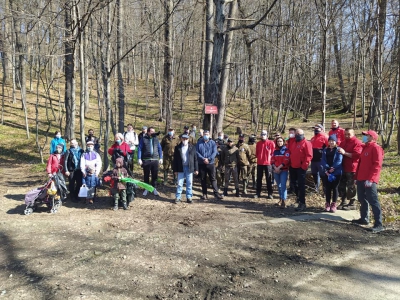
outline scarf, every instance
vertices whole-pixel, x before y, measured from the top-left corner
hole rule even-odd
[[[73,160],[75,168],[75,170],[80,168],[79,159],[80,161],[80,148],[78,147],[74,148],[70,148],[70,150],[73,155]]]

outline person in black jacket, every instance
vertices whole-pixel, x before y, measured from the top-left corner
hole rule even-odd
[[[189,135],[183,134],[181,137],[181,143],[175,146],[173,162],[172,168],[174,173],[178,180],[176,195],[175,203],[180,203],[184,180],[186,179],[186,199],[188,203],[192,203],[192,198],[193,172],[196,176],[198,173],[198,163],[196,151],[196,147],[189,143]]]
[[[82,185],[82,172],[80,168],[80,163],[81,157],[84,151],[79,147],[78,143],[74,138],[70,142],[70,149],[66,151],[65,156],[64,165],[65,175],[68,176],[69,182],[69,193],[71,201],[78,202],[78,196],[80,188]]]

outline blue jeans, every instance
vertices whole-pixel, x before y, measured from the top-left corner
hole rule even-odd
[[[382,225],[382,213],[378,197],[377,190],[377,186],[374,182],[371,187],[365,187],[365,181],[357,181],[357,193],[358,199],[361,205],[360,210],[361,220],[369,222],[369,205],[371,206],[375,221],[374,226],[378,226]]]
[[[184,181],[186,178],[186,199],[191,198],[192,198],[193,194],[192,189],[193,176],[193,172],[189,172],[189,166],[183,166],[183,172],[178,172],[178,176],[177,177],[178,183],[177,187],[176,196],[177,199],[181,199]]]
[[[286,170],[282,170],[278,175],[277,173],[273,173],[276,184],[277,184],[280,198],[281,199],[284,201],[287,199],[287,189],[286,185],[288,176],[288,171]]]

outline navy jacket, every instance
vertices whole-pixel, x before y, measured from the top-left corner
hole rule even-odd
[[[210,164],[214,164],[215,158],[218,152],[217,151],[217,147],[216,143],[212,140],[210,140],[207,142],[204,141],[204,139],[200,139],[196,145],[196,149],[198,160],[198,164],[204,164],[203,160],[206,158],[208,159]]]
[[[336,175],[341,175],[342,173],[342,163],[343,155],[338,152],[339,147],[335,147],[334,150],[335,151],[334,155],[333,164],[331,165],[328,164],[326,154],[328,150],[328,148],[325,148],[322,153],[322,156],[321,165],[324,169],[324,173],[330,169],[332,167],[334,168],[334,172],[331,174]]]
[[[179,143],[175,148],[174,153],[173,164],[172,166],[173,172],[183,172],[182,148],[183,144]],[[195,171],[198,171],[198,162],[196,150],[195,146],[191,144],[188,144],[188,160],[189,172],[192,173]]]

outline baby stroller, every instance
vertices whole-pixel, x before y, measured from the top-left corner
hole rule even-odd
[[[51,213],[56,213],[62,205],[62,196],[59,190],[60,190],[57,175],[56,177],[51,178],[42,186],[34,189],[28,192],[25,196],[25,201],[26,207],[24,211],[24,215],[29,215],[33,213],[37,209],[38,205],[45,204],[49,208]]]

